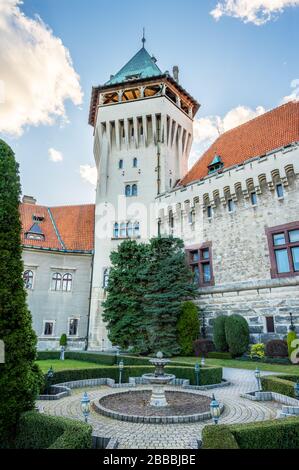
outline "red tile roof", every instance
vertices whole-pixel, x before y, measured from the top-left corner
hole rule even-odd
[[[299,102],[293,101],[285,104],[228,131],[219,136],[217,139],[186,174],[179,183],[179,185],[184,185],[200,179],[208,175],[208,166],[216,155],[220,156],[224,165],[224,169],[235,165],[240,164],[249,159],[263,155],[268,152],[290,144],[299,140]]]
[[[29,247],[39,247],[47,249],[74,251],[92,251],[94,248],[94,226],[95,204],[69,206],[53,207],[51,208],[34,204],[20,203],[20,210],[22,225],[22,232],[21,237],[23,245]],[[44,240],[37,240],[27,239],[25,235],[30,229],[34,223],[33,216],[39,216],[45,218],[38,223],[45,238]]]

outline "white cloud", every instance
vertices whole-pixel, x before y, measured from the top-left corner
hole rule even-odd
[[[245,106],[237,106],[229,111],[223,118],[217,115],[215,116],[209,116],[197,119],[194,122],[194,140],[192,152],[191,151],[189,162],[189,167],[193,165],[195,162],[202,154],[216,139],[219,135],[260,115],[266,111],[262,106],[258,106],[255,110]]]
[[[294,7],[299,5],[299,0],[220,0],[215,7],[210,13],[214,18],[215,20],[219,20],[224,15],[241,19],[245,23],[253,23],[256,25],[262,25],[271,20],[276,18],[278,14],[282,13],[286,7]]]
[[[56,37],[46,24],[37,16],[33,19],[26,17],[19,8],[21,0],[0,0],[0,62],[1,66],[0,79],[5,85],[5,94],[3,102],[0,106],[0,132],[8,133],[17,136],[22,134],[25,126],[52,125],[57,117],[66,122],[65,100],[70,99],[76,106],[82,102],[82,93],[78,76],[74,69],[69,52],[64,46],[60,38]]]
[[[48,150],[49,160],[56,163],[56,162],[60,162],[63,161],[63,156],[61,152],[53,148],[49,148]]]
[[[80,174],[83,180],[93,185],[96,185],[97,181],[97,170],[95,166],[85,165],[80,165]]]
[[[292,79],[291,85],[290,85],[293,90],[290,95],[285,96],[281,101],[281,104],[288,103],[286,102],[293,101],[298,101],[299,99],[299,79],[294,79],[293,81]]]

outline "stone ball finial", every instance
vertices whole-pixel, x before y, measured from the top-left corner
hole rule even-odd
[[[156,356],[158,359],[162,359],[163,358],[163,354],[160,350],[159,352],[157,352]]]

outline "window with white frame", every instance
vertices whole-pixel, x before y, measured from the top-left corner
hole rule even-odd
[[[32,288],[33,290],[33,285],[34,275],[32,270],[26,270],[23,274],[23,280],[25,289],[31,290]]]
[[[69,336],[76,336],[78,335],[78,331],[79,319],[77,318],[71,318],[69,321]]]
[[[44,328],[43,332],[44,336],[53,336],[54,334],[54,321],[45,321],[44,324]]]
[[[72,288],[72,281],[73,279],[72,274],[68,273],[67,273],[63,275],[62,282],[62,290],[66,292],[70,292]]]
[[[56,272],[52,274],[52,284],[51,286],[52,290],[57,291],[61,290],[62,276],[60,273]]]

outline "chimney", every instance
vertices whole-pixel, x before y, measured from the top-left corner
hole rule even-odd
[[[22,199],[22,203],[34,205],[36,204],[36,199],[34,197],[26,195],[24,195]]]
[[[176,64],[174,67],[173,65],[173,77],[178,84],[179,82],[179,68]]]

